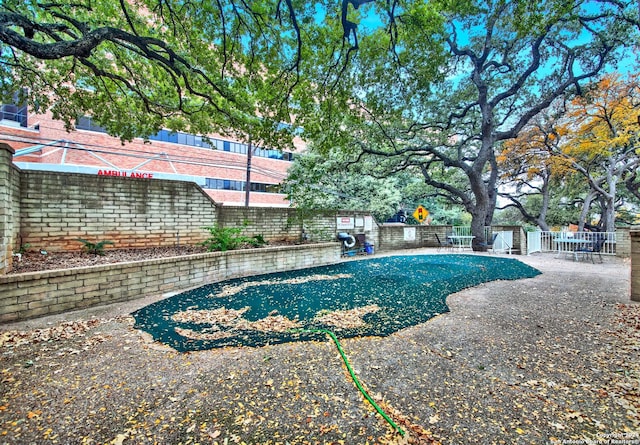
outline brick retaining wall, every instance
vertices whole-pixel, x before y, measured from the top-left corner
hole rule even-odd
[[[630,231],[629,236],[631,264],[630,300],[640,302],[640,231],[634,229]]]
[[[296,209],[278,208],[250,207],[222,206],[218,214],[218,225],[225,227],[244,227],[243,234],[247,236],[261,235],[267,240],[299,240],[301,233],[301,224],[295,220]]]
[[[20,223],[23,243],[28,243],[35,248],[49,250],[78,250],[83,246],[75,239],[80,238],[95,242],[107,240],[114,242],[117,248],[136,248],[195,244],[204,240],[209,235],[202,227],[216,224],[217,206],[197,184],[189,182],[155,180],[37,171],[22,171],[21,176],[21,193],[20,202],[22,219]]]
[[[17,321],[89,307],[183,290],[231,278],[305,268],[336,263],[340,258],[340,245],[334,242],[320,244],[240,250],[199,254],[182,257],[167,258],[96,266],[81,268],[0,276],[0,322]]]
[[[8,144],[0,144],[0,273],[9,268],[12,258],[12,254],[16,244],[19,244],[18,238],[20,227],[20,213],[19,190],[20,172],[18,168],[11,162],[14,151]]]

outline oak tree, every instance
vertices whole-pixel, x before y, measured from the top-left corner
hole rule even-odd
[[[638,120],[640,101],[640,84],[637,77],[631,76],[625,79],[618,75],[611,74],[605,76],[580,95],[573,98],[567,106],[567,112],[558,127],[560,132],[565,133],[565,140],[558,155],[570,163],[572,169],[586,180],[590,189],[585,199],[583,210],[584,215],[588,214],[591,203],[596,200],[600,200],[603,230],[608,231],[615,231],[615,216],[619,195],[618,186],[624,176],[631,172],[635,172],[640,164],[638,141],[640,136],[640,124]],[[583,215],[581,224],[585,219]]]
[[[430,2],[412,1],[387,3],[385,26],[373,29],[360,37],[358,54],[348,67],[348,74],[333,82],[320,75],[314,84],[325,88],[316,95],[324,100],[307,104],[313,111],[304,126],[319,147],[343,147],[353,156],[393,160],[389,173],[400,170],[411,171],[421,175],[426,185],[436,188],[454,202],[460,202],[472,216],[472,227],[476,249],[484,240],[484,226],[490,225],[496,204],[498,172],[496,155],[502,143],[515,137],[531,120],[559,97],[576,92],[606,69],[614,67],[636,35],[637,8],[635,2],[600,1],[542,2],[502,0],[498,1]],[[442,168],[457,171],[465,180],[460,184],[444,181],[432,173]]]
[[[640,128],[637,119],[640,102],[640,89],[636,76],[623,77],[618,74],[608,74],[598,81],[584,88],[582,94],[568,98],[551,113],[540,114],[514,139],[506,142],[498,159],[505,186],[504,196],[511,200],[513,206],[517,206],[528,220],[547,230],[546,215],[552,195],[559,195],[569,203],[579,203],[582,209],[577,221],[580,230],[591,224],[589,215],[600,214],[601,218],[595,227],[608,231],[615,231],[615,215],[622,202],[618,188],[623,180],[628,181],[636,173],[640,161],[637,144]],[[532,215],[524,203],[524,197],[529,197],[537,193],[541,198],[542,204],[537,215]],[[513,186],[515,193],[511,192],[509,185]]]

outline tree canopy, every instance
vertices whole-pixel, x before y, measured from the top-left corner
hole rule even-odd
[[[207,135],[213,132],[234,133],[244,137],[249,134],[258,142],[263,139],[277,140],[283,129],[282,123],[291,123],[289,99],[299,80],[303,53],[300,20],[309,20],[315,12],[312,5],[290,0],[249,2],[230,0],[211,1],[147,0],[82,0],[71,2],[41,2],[33,0],[4,0],[0,5],[0,80],[3,92],[12,93],[19,90],[35,110],[51,109],[55,118],[63,120],[70,129],[80,113],[89,114],[112,134],[126,139],[153,134],[162,127]]]
[[[355,158],[371,157],[388,160],[389,173],[407,169],[422,176],[424,182],[465,207],[472,216],[472,229],[478,244],[483,241],[484,226],[490,224],[496,203],[498,170],[495,156],[502,142],[513,138],[537,115],[557,98],[569,93],[579,93],[585,85],[603,72],[616,66],[629,42],[636,37],[637,6],[631,2],[560,1],[540,2],[499,0],[487,2],[397,2],[386,27],[375,28],[360,38],[358,56],[347,66],[348,74],[333,83],[326,81],[326,76],[318,76],[314,84],[325,88],[317,95],[327,99],[310,104],[313,111],[303,125],[315,143],[327,150],[341,146]],[[464,182],[443,181],[441,175],[433,175],[442,169],[458,171]]]
[[[542,228],[546,226],[546,214],[551,195],[551,184],[555,194],[569,200],[579,199],[582,209],[578,222],[580,228],[590,224],[588,216],[594,213],[600,214],[599,228],[608,231],[615,230],[615,216],[622,203],[619,187],[625,177],[627,183],[632,184],[640,162],[637,144],[640,127],[638,120],[640,101],[640,88],[637,77],[632,75],[625,78],[617,74],[608,74],[584,88],[580,94],[566,99],[555,113],[541,114],[514,139],[504,144],[504,149],[499,158],[501,169],[505,171],[506,181],[516,185],[516,189],[521,195],[512,194],[510,198],[529,220],[533,218],[523,198],[538,193],[543,203],[535,220]]]
[[[217,132],[251,140],[255,144],[282,147],[299,131],[324,157],[338,153],[351,166],[367,159],[378,177],[402,172],[419,178],[436,195],[463,206],[470,215],[477,245],[483,242],[484,226],[490,224],[496,203],[499,173],[496,155],[503,143],[516,137],[536,116],[561,96],[582,93],[585,86],[603,72],[629,60],[626,49],[637,40],[638,8],[631,0],[557,0],[538,2],[519,0],[430,0],[325,0],[310,3],[299,0],[258,1],[104,0],[46,3],[29,0],[4,0],[0,6],[0,80],[4,94],[19,91],[35,110],[49,109],[71,129],[80,114],[90,115],[111,133],[124,139],[155,134],[161,127],[206,135]]]
[[[328,210],[366,210],[372,212],[378,219],[383,221],[394,214],[400,208],[402,201],[401,189],[396,178],[374,178],[367,170],[370,166],[362,164],[357,165],[347,170],[338,152],[328,158],[313,152],[309,152],[297,157],[285,182],[285,189],[290,200],[300,209],[311,210],[319,209]]]

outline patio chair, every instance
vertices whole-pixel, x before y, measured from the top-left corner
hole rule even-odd
[[[445,241],[441,241],[438,235],[439,234],[434,234],[438,244],[438,251],[439,251],[443,248],[445,248],[451,251],[452,251],[454,246],[452,241],[447,237]]]
[[[495,243],[496,239],[498,235],[498,232],[494,232],[491,239],[484,242],[477,244],[481,247],[486,248],[487,251],[492,250],[493,252],[493,247]]]
[[[607,240],[606,236],[600,235],[596,236],[592,244],[588,246],[580,247],[576,248],[574,252],[576,256],[581,253],[584,257],[590,256],[592,263],[596,264],[595,263],[593,258],[593,254],[597,253],[600,259],[600,263],[604,262],[601,255],[602,248]]]

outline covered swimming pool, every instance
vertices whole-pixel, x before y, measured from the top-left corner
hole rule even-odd
[[[235,279],[208,285],[173,296],[145,307],[133,313],[136,322],[135,327],[151,334],[154,339],[182,352],[232,346],[263,346],[268,344],[325,339],[325,334],[310,331],[321,329],[330,330],[341,338],[361,336],[385,336],[407,327],[428,321],[432,317],[448,311],[445,297],[463,289],[494,280],[513,280],[537,276],[539,271],[512,258],[471,255],[414,255],[383,257],[350,261],[328,266]]]

